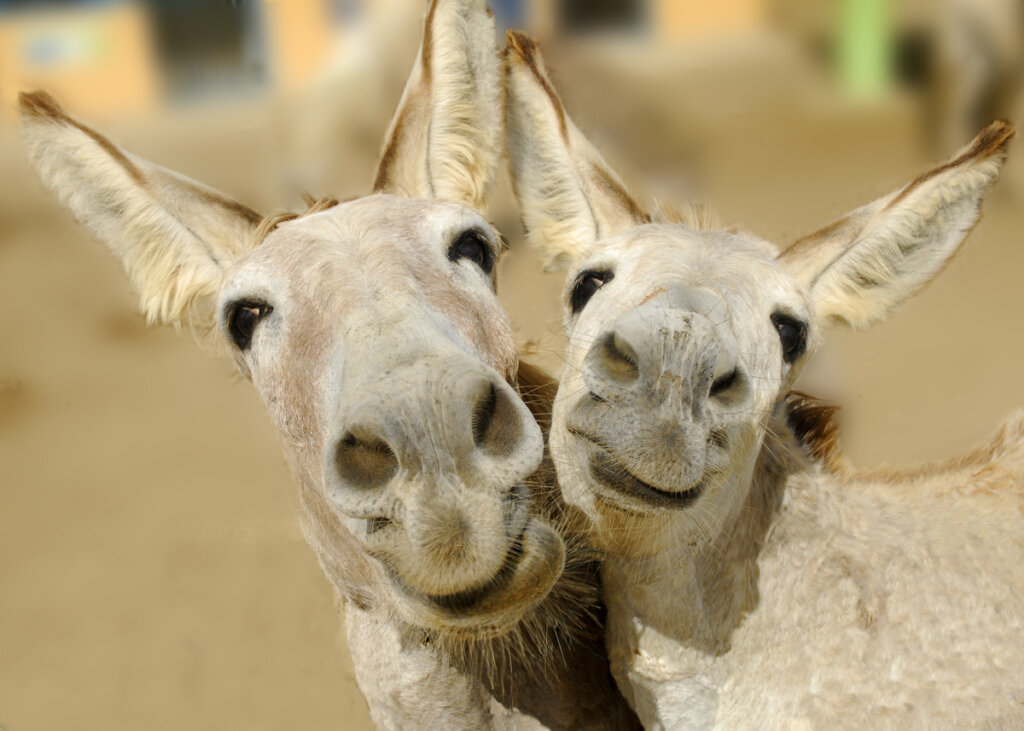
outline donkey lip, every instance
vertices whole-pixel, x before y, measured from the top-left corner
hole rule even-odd
[[[519,616],[545,598],[564,570],[565,548],[553,530],[543,522],[531,519],[509,549],[504,564],[494,576],[482,586],[446,595],[421,595],[426,602],[447,621],[456,625],[471,626],[479,634],[485,626],[491,625],[491,632],[500,633],[506,631],[508,616]]]
[[[525,610],[544,597],[560,576],[564,567],[565,548],[557,533],[544,521],[528,515],[530,496],[528,488],[520,486],[510,494],[507,519],[511,529],[517,531],[507,551],[502,565],[491,578],[474,587],[442,595],[424,593],[415,589],[393,571],[392,578],[402,591],[426,603],[450,621],[478,624],[480,619],[521,609]]]
[[[424,598],[442,610],[455,614],[470,612],[480,604],[493,592],[497,592],[510,582],[517,566],[524,554],[523,547],[523,539],[526,528],[525,521],[519,533],[512,542],[506,554],[503,564],[493,576],[482,585],[449,594],[439,595],[425,594]]]
[[[590,451],[589,463],[591,475],[598,485],[649,505],[673,509],[679,509],[689,507],[699,498],[706,486],[706,477],[683,491],[669,491],[650,484],[636,477],[614,453],[597,438],[585,432],[570,427],[569,432],[589,443]]]

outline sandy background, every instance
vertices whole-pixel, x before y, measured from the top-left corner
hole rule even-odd
[[[225,360],[200,351],[188,335],[144,327],[117,263],[44,193],[24,163],[14,128],[0,130],[0,729],[363,729],[371,726],[342,642],[332,593],[297,528],[297,499],[274,433],[254,393]],[[746,46],[710,57],[631,53],[627,64],[608,54],[561,53],[558,78],[576,118],[625,177],[668,199],[695,189],[712,201],[723,219],[784,244],[914,177],[934,159],[921,143],[921,106],[908,97],[861,105],[844,100],[786,53]],[[885,325],[861,334],[836,333],[825,347],[817,380],[844,397],[847,449],[859,465],[912,462],[966,450],[1023,401],[1021,316],[1024,312],[1024,215],[1016,191],[999,189],[986,207],[985,219],[941,278]],[[256,98],[226,106],[215,103],[104,128],[124,146],[268,210],[279,205],[280,106]],[[500,289],[523,341],[533,341],[538,359],[555,371],[560,365],[559,274],[542,273],[521,241],[514,211],[505,194],[492,213],[514,244],[501,269]],[[352,152],[341,185],[366,190],[373,171],[363,148]]]

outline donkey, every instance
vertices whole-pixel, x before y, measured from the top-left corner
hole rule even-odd
[[[347,610],[348,632],[360,686],[380,727],[484,728],[494,725],[628,727],[637,721],[613,686],[604,654],[597,568],[560,501],[539,426],[523,397],[547,415],[554,390],[543,376],[518,360],[511,326],[495,295],[495,265],[506,244],[480,212],[499,157],[503,102],[495,27],[483,0],[434,0],[427,9],[423,42],[387,136],[371,195],[343,203],[316,201],[307,213],[264,216],[216,191],[126,152],[67,114],[45,91],[20,95],[20,109],[29,157],[45,185],[120,258],[150,321],[189,326],[226,348],[266,405],[299,484],[305,535]]]
[[[584,510],[592,523],[593,541],[608,553],[602,569],[607,594],[609,653],[614,674],[646,728],[1017,727],[1024,723],[1024,411],[1013,416],[991,442],[966,458],[907,472],[854,473],[836,450],[832,408],[790,391],[828,320],[859,328],[880,321],[942,269],[979,218],[979,206],[995,181],[1015,130],[1000,121],[989,126],[957,157],[783,251],[742,231],[651,219],[566,114],[532,40],[511,34],[506,59],[508,146],[515,187],[530,238],[548,252],[574,261],[565,291],[566,367],[554,407],[549,445],[566,499]]]

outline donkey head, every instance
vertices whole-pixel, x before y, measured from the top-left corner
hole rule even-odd
[[[494,266],[504,247],[498,233],[479,213],[498,158],[502,97],[493,25],[482,0],[437,0],[429,6],[422,48],[389,132],[372,195],[342,204],[318,204],[306,215],[265,217],[193,181],[129,154],[69,116],[45,93],[22,94],[20,103],[28,154],[46,186],[121,259],[150,321],[187,324],[225,343],[266,404],[299,480],[309,540],[341,593],[421,628],[479,633],[504,632],[545,596],[562,571],[565,547],[524,484],[543,456],[541,431],[515,390],[517,358],[511,326],[494,293]]]
[[[1014,129],[1001,122],[986,128],[958,157],[778,254],[774,246],[743,232],[707,230],[698,224],[652,222],[567,116],[549,80],[536,47],[528,38],[512,35],[506,62],[510,158],[525,225],[536,245],[573,261],[565,293],[565,326],[569,340],[567,363],[554,408],[550,447],[567,500],[584,508],[597,527],[597,538],[609,550],[640,555],[668,545],[699,545],[714,538],[741,510],[771,416],[820,339],[822,323],[829,320],[860,328],[882,320],[940,271],[976,223],[981,202],[996,179]]]

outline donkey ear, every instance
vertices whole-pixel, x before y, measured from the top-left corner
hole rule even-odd
[[[979,219],[981,204],[996,180],[1007,153],[1007,143],[1016,131],[1006,122],[996,122],[988,126],[954,159],[921,175],[906,186],[854,212],[809,237],[802,239],[780,255],[778,262],[808,288],[820,315],[859,328],[884,320],[898,304],[913,295],[942,270]]]
[[[141,310],[150,322],[185,323],[202,332],[214,327],[213,303],[225,270],[247,250],[261,215],[204,186],[123,151],[101,135],[68,116],[49,93],[38,91],[19,95],[19,105],[28,157],[42,180],[78,220],[94,232],[122,262],[141,302]]]
[[[497,166],[502,125],[502,94],[494,21],[483,0],[432,0],[426,15],[422,45],[389,129],[374,183],[374,191],[419,198],[454,200],[481,210]]]
[[[593,242],[615,235],[651,219],[633,199],[623,183],[569,118],[548,76],[536,41],[522,34],[509,31],[506,51],[505,80],[507,99],[507,143],[513,183],[529,240],[544,253],[548,268],[564,264]]]

